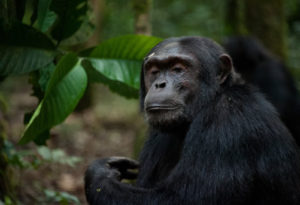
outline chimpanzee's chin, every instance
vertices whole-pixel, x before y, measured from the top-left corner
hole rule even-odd
[[[155,129],[167,131],[172,131],[180,129],[182,129],[184,124],[188,125],[189,123],[188,117],[182,113],[174,112],[168,112],[170,113],[166,113],[146,114],[146,119],[151,127],[155,128]]]

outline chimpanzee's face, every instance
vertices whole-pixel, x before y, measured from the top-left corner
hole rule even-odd
[[[186,108],[192,100],[199,86],[198,80],[199,70],[195,56],[184,51],[177,42],[173,42],[150,54],[149,54],[144,63],[144,73],[146,97],[145,96],[144,106],[146,118],[151,125],[158,126],[171,126],[179,121],[185,121],[189,119],[189,114]]]

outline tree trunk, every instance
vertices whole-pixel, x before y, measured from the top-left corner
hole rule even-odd
[[[94,20],[95,30],[93,34],[89,40],[84,44],[84,48],[89,48],[91,47],[99,44],[101,40],[101,34],[102,28],[103,18],[105,7],[105,1],[103,0],[92,0],[90,1],[93,9],[93,14],[95,15]]]
[[[244,25],[243,6],[243,2],[240,0],[226,0],[225,22],[226,28],[225,33],[230,36],[233,35],[242,35],[246,34],[246,29]]]
[[[152,4],[152,0],[133,0],[133,6],[135,14],[135,33],[138,34],[151,35],[151,20],[150,22],[151,17],[150,13]]]
[[[286,26],[285,23],[284,4],[284,0],[245,0],[245,23],[249,34],[256,37],[261,40],[262,43],[273,53],[282,59],[286,59],[286,51],[285,30]]]
[[[88,48],[99,45],[99,44],[101,40],[101,33],[102,29],[103,15],[105,8],[105,4],[104,0],[91,0],[90,2],[92,6],[93,10],[93,14],[95,15],[94,20],[95,30],[92,36],[84,43],[76,46],[76,49]],[[81,112],[89,108],[93,105],[93,99],[94,93],[93,86],[89,83],[88,85],[85,92],[83,96],[80,100],[78,104],[75,109],[75,112]]]
[[[152,31],[151,24],[151,18],[152,0],[133,0],[133,7],[135,14],[135,34],[151,35]],[[138,160],[138,157],[141,151],[145,141],[146,136],[145,133],[146,133],[144,128],[140,129],[143,131],[139,131],[135,137],[134,142],[134,146],[133,157]]]

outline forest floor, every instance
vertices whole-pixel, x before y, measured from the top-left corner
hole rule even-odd
[[[37,169],[18,169],[14,168],[14,179],[17,186],[17,198],[23,204],[55,204],[59,204],[54,202],[47,202],[44,191],[47,189],[62,192],[66,192],[75,196],[79,199],[81,204],[86,204],[83,189],[83,180],[84,172],[88,164],[95,159],[110,156],[124,156],[136,158],[141,147],[146,131],[146,127],[142,115],[139,111],[138,100],[129,100],[112,93],[105,86],[95,85],[91,85],[89,88],[91,92],[90,98],[84,98],[84,100],[90,99],[90,106],[83,110],[77,112],[73,112],[64,122],[51,130],[51,138],[47,142],[47,146],[51,149],[62,149],[67,155],[80,157],[82,159],[74,166],[65,165],[58,163],[45,163]],[[26,150],[37,151],[37,146],[32,143],[24,146],[16,145],[24,129],[23,119],[25,113],[34,110],[37,104],[37,98],[30,96],[32,89],[26,77],[19,77],[17,78],[9,78],[2,83],[0,89],[0,93],[4,98],[8,106],[7,112],[3,115],[7,124],[6,131],[8,139],[14,144],[17,150],[26,151]]]

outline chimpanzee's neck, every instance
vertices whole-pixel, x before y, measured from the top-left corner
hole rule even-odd
[[[187,120],[183,120],[174,123],[170,125],[157,127],[150,127],[150,132],[158,132],[163,135],[173,136],[171,137],[173,138],[184,138],[188,131],[189,127],[191,123],[192,122],[185,121]]]
[[[152,177],[153,185],[160,182],[166,178],[170,173],[171,171],[179,161],[182,149],[184,139],[187,132],[188,131],[184,128],[185,129],[176,129],[167,133],[160,133],[160,142],[157,148],[156,152],[161,154],[160,155],[156,160],[157,160],[153,168]]]
[[[153,187],[167,177],[171,171],[175,166],[178,162],[180,157],[183,143],[188,130],[188,126],[183,126],[176,128],[162,131],[155,129],[151,128],[149,138],[146,143],[143,151],[140,158],[141,164],[139,177],[137,181],[137,185],[143,187]]]

